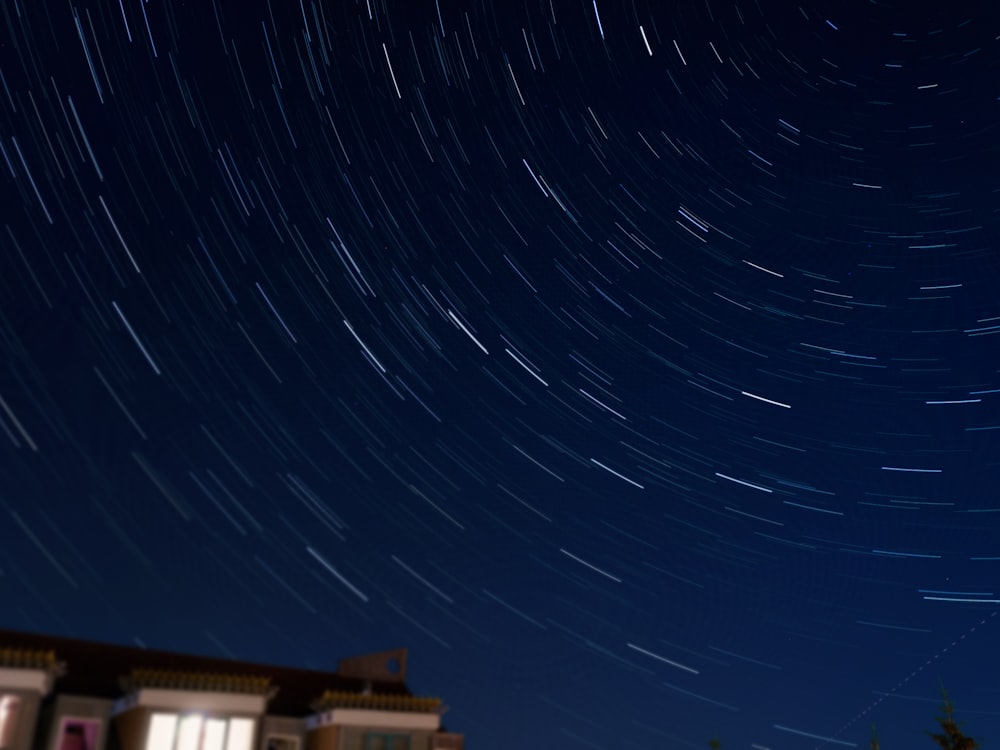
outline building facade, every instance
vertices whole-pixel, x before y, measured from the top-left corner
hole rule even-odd
[[[464,750],[464,736],[445,731],[440,718],[446,709],[440,699],[413,696],[406,685],[407,650],[401,649],[340,660],[336,672],[322,672],[248,663],[0,630],[0,750]]]

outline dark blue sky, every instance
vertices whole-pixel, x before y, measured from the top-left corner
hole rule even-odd
[[[887,749],[926,745],[943,683],[972,735],[1000,738],[997,452],[1000,445],[996,186],[1000,58],[993,19],[900,3],[683,3],[541,0],[522,4],[431,2],[120,2],[0,2],[0,219],[0,626],[322,669],[351,654],[408,645],[412,689],[447,699],[449,728],[467,733],[469,748],[703,748],[717,734],[728,749],[865,745],[874,721]]]

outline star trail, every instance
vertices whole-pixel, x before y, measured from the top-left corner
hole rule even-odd
[[[715,736],[728,748],[865,747],[874,722],[886,749],[927,746],[943,684],[972,736],[1000,737],[998,612],[1000,403],[997,170],[1000,166],[1000,12],[963,15],[960,4],[591,0],[480,1],[0,0],[0,627],[325,670],[347,655],[408,646],[411,689],[446,699],[446,724],[473,748],[703,748]]]

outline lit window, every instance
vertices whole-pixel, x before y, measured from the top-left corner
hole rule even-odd
[[[250,719],[240,718],[234,718],[229,720],[228,725],[228,731],[226,741],[226,750],[252,750],[254,727],[254,721]]]
[[[0,750],[6,750],[13,746],[14,735],[20,702],[19,697],[8,695],[0,695]]]
[[[203,718],[198,715],[189,715],[181,718],[177,734],[175,750],[198,750],[201,743]]]
[[[178,718],[175,714],[154,713],[151,718],[149,733],[147,744],[147,750],[173,750],[174,740]]]
[[[182,716],[166,713],[154,713],[151,718],[149,735],[145,750],[252,750],[252,746],[255,722],[251,719],[241,718],[222,719],[218,718],[206,718],[199,714],[190,714]]]
[[[204,734],[204,738],[202,746],[202,750],[223,750],[225,741],[227,724],[226,720],[220,719],[208,719],[205,723]]]

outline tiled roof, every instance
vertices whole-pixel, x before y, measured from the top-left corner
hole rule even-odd
[[[311,707],[317,711],[323,711],[335,708],[356,708],[407,712],[438,713],[442,712],[442,702],[439,698],[398,695],[363,694],[339,691],[326,691]]]

